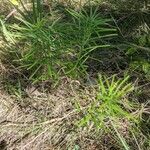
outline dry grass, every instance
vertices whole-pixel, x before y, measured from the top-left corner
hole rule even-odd
[[[78,147],[83,150],[108,150],[114,147],[116,148],[118,144],[117,144],[112,136],[108,134],[106,135],[100,132],[97,132],[92,124],[89,126],[83,128],[77,126],[77,122],[81,119],[82,115],[76,110],[75,105],[75,101],[78,101],[83,107],[83,109],[87,107],[87,104],[91,101],[95,99],[96,91],[96,87],[82,87],[78,81],[74,81],[64,78],[63,77],[62,82],[57,89],[51,90],[47,92],[43,91],[42,88],[38,89],[33,86],[29,87],[25,90],[27,95],[24,99],[21,95],[16,96],[8,94],[1,89],[0,92],[0,146],[1,150],[5,149],[10,150],[74,150]]]
[[[78,150],[77,148],[84,150],[106,150],[115,149],[119,150],[120,148],[116,140],[114,135],[108,133],[106,134],[102,129],[98,133],[93,125],[93,124],[82,128],[77,126],[77,122],[82,118],[82,114],[76,110],[75,105],[76,100],[81,104],[83,109],[85,109],[91,101],[95,100],[97,86],[92,86],[82,87],[78,81],[71,80],[67,78],[62,78],[62,83],[57,88],[48,90],[50,91],[45,92],[44,90],[43,85],[39,88],[32,86],[25,88],[26,97],[18,94],[17,96],[8,94],[2,88],[0,91],[0,150],[6,149],[9,150]],[[127,138],[130,139],[128,136],[128,122],[124,122],[120,121],[121,126],[120,129]]]
[[[68,148],[73,149],[75,145],[79,145],[83,149],[92,150],[92,149],[96,150],[98,145],[92,136],[91,131],[87,132],[87,129],[83,130],[75,126],[76,122],[80,116],[76,111],[74,107],[74,99],[77,98],[77,94],[75,93],[77,86],[76,82],[68,84],[59,87],[56,91],[50,94],[46,94],[41,92],[37,89],[33,91],[33,87],[29,88],[26,90],[28,94],[29,98],[22,99],[21,97],[11,96],[7,94],[1,90],[0,93],[0,139],[2,147],[7,147],[7,150],[13,150],[11,149],[20,150],[49,150],[56,149],[64,150]],[[89,92],[86,97],[94,97]],[[83,99],[82,95],[80,99]],[[84,91],[87,92],[87,90]]]

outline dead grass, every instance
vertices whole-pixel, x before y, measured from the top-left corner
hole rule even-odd
[[[37,89],[32,91],[33,87],[27,90],[29,97],[23,99],[19,97],[13,96],[7,94],[1,90],[0,93],[0,136],[1,146],[3,142],[5,146],[9,150],[15,149],[16,150],[49,150],[56,149],[64,150],[68,148],[74,149],[72,148],[77,145],[84,149],[92,149],[96,150],[97,145],[95,141],[91,138],[92,134],[86,130],[82,130],[75,126],[77,120],[81,116],[76,112],[74,104],[74,98],[77,98],[77,94],[75,97],[75,91],[77,88],[77,84],[75,88],[72,81],[72,84],[67,84],[59,87],[56,91],[51,93],[52,94],[47,94],[42,92]]]
[[[0,15],[4,15],[8,13],[6,12],[9,12],[12,8],[8,3],[8,1],[6,0],[0,0],[0,7],[1,5]]]
[[[86,150],[108,150],[114,147],[116,148],[117,144],[110,134],[105,135],[101,132],[97,133],[95,129],[92,124],[89,126],[82,128],[77,126],[77,122],[81,119],[82,115],[76,110],[75,105],[75,101],[78,101],[85,109],[89,102],[95,99],[96,91],[94,86],[90,87],[82,87],[78,81],[73,81],[66,78],[63,78],[61,83],[58,88],[52,89],[46,92],[41,88],[36,88],[32,85],[25,90],[27,95],[24,99],[21,95],[16,96],[7,94],[4,90],[0,89],[0,146],[5,147],[2,149],[13,150],[75,150],[75,147],[79,147],[79,149]]]

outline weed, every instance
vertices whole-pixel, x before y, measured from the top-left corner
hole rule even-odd
[[[125,120],[129,122],[136,123],[134,124],[138,123],[138,116],[132,114],[132,110],[133,112],[137,106],[133,103],[131,102],[127,99],[127,95],[134,90],[134,86],[130,83],[126,83],[129,78],[130,77],[126,77],[122,80],[117,78],[117,81],[115,76],[113,76],[111,80],[109,78],[105,77],[99,76],[99,85],[98,83],[99,88],[96,100],[90,103],[86,109],[84,110],[86,111],[80,111],[84,113],[84,117],[79,122],[79,126],[85,126],[90,124],[94,124],[95,127],[99,130],[104,129],[106,133],[107,132],[112,132],[110,128],[114,130],[117,135],[117,136],[125,149],[128,150],[129,148],[125,140],[121,134],[119,129],[120,127],[119,123],[121,120]],[[83,110],[82,109],[79,103],[79,110]]]
[[[19,52],[20,59],[16,58],[15,62],[16,61],[21,62],[20,67],[30,71],[30,75],[29,79],[33,80],[35,82],[41,80],[46,80],[50,78],[54,80],[59,78],[59,76],[63,75],[67,75],[73,77],[78,78],[85,75],[87,67],[86,62],[92,52],[107,47],[111,46],[105,42],[104,43],[105,38],[116,36],[116,29],[109,28],[108,23],[111,19],[104,19],[100,17],[97,11],[91,9],[89,13],[84,10],[77,12],[73,10],[67,10],[68,18],[65,22],[63,19],[59,19],[55,18],[49,22],[46,18],[42,18],[33,22],[32,23],[24,18],[16,17],[20,23],[8,27],[12,33],[7,32],[6,27],[2,23],[4,31],[3,32],[7,41],[7,39],[19,44],[24,43],[24,50]]]
[[[71,54],[73,58],[72,61],[72,65],[68,60],[68,67],[65,72],[67,73],[65,74],[70,74],[78,76],[85,75],[87,67],[86,62],[89,58],[92,52],[95,51],[99,51],[104,48],[112,46],[106,42],[105,41],[106,38],[113,37],[117,35],[116,33],[116,29],[109,27],[108,23],[112,20],[102,18],[98,12],[98,11],[99,10],[90,8],[90,11],[83,10],[77,11],[71,9],[67,9],[68,15],[68,20],[65,24],[64,22],[55,27],[57,32],[61,34],[62,39],[63,43],[67,46],[66,49],[70,49],[70,56]]]
[[[122,80],[118,79],[119,80],[115,81],[115,76],[113,76],[111,81],[105,77],[104,76],[105,82],[103,81],[103,77],[99,77],[99,89],[97,97],[95,102],[92,103],[89,107],[87,111],[88,114],[85,117],[81,122],[81,124],[84,124],[92,120],[97,127],[100,128],[100,127],[105,125],[105,120],[111,119],[112,120],[117,121],[119,117],[120,118],[125,118],[129,120],[133,118],[129,112],[128,112],[132,107],[132,103],[125,99],[125,96],[133,90],[134,88],[132,84],[126,84],[128,77],[127,77]]]

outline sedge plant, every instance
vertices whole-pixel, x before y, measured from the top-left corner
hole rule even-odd
[[[12,44],[22,45],[20,51],[17,47],[17,53],[19,53],[19,59],[18,57],[13,61],[19,62],[19,66],[27,71],[30,79],[34,82],[41,80],[45,80],[50,79],[55,80],[59,79],[59,76],[66,75],[75,78],[80,78],[81,76],[85,76],[87,68],[87,61],[90,57],[93,51],[98,51],[104,48],[112,46],[106,42],[105,43],[105,39],[111,38],[117,35],[116,31],[113,27],[109,26],[110,19],[105,19],[101,17],[97,10],[90,8],[90,12],[84,9],[77,12],[72,9],[65,9],[64,11],[66,14],[66,18],[57,18],[49,19],[42,15],[41,8],[39,11],[39,5],[43,3],[37,1],[36,4],[34,0],[32,13],[32,18],[29,14],[29,19],[24,17],[25,14],[20,17],[16,17],[18,23],[14,23],[13,25],[9,25],[8,29],[11,33],[11,39],[16,42]],[[7,29],[4,28],[5,24],[3,24],[3,29]],[[10,35],[9,32],[7,32],[7,35]],[[26,13],[27,17],[28,15],[27,11]],[[6,38],[5,32],[3,32]],[[36,7],[34,8],[35,3]]]
[[[66,11],[68,19],[67,22],[61,22],[60,20],[60,24],[55,26],[56,31],[61,35],[64,45],[67,45],[66,49],[70,49],[70,55],[73,56],[72,63],[68,62],[68,66],[65,71],[67,75],[72,75],[81,76],[83,73],[83,77],[86,73],[87,65],[86,63],[89,58],[93,52],[94,51],[100,51],[100,50],[111,46],[107,41],[106,43],[106,39],[111,38],[117,36],[115,27],[108,26],[111,21],[111,19],[104,18],[99,14],[98,9],[93,9],[92,7],[88,9],[90,10],[82,9],[80,11],[76,11],[72,9],[67,9]]]
[[[131,122],[137,124],[139,120],[138,115],[133,115],[132,111],[133,112],[137,106],[132,102],[128,100],[128,94],[132,92],[134,88],[133,84],[127,82],[129,78],[128,76],[123,79],[117,79],[114,75],[111,79],[105,76],[99,76],[98,85],[99,88],[97,94],[95,101],[90,102],[90,103],[86,109],[82,109],[81,105],[79,104],[77,105],[80,112],[81,111],[84,115],[84,117],[80,120],[78,125],[82,127],[87,126],[90,124],[93,124],[97,130],[101,130],[102,129],[106,132],[115,132],[115,133],[120,141],[125,150],[129,150],[129,147],[127,143],[120,132],[120,124],[121,120],[125,120],[129,122],[130,123]]]

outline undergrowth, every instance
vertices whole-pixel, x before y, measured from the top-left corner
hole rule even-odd
[[[16,62],[20,62],[19,66],[24,69],[28,70],[29,78],[35,82],[39,80],[45,80],[50,79],[54,80],[59,78],[60,75],[66,75],[77,78],[86,75],[86,71],[87,67],[86,65],[86,61],[90,56],[91,52],[95,51],[99,51],[103,48],[112,46],[104,40],[110,37],[116,36],[116,29],[108,25],[108,22],[112,21],[109,19],[102,18],[97,11],[91,8],[89,13],[85,10],[81,10],[77,12],[71,9],[66,9],[64,10],[67,16],[65,16],[62,18],[57,18],[51,19],[51,17],[43,17],[33,18],[33,22],[27,21],[29,20],[24,13],[19,11],[22,17],[16,17],[18,24],[14,23],[13,25],[5,25],[2,21],[2,28],[6,41],[9,42],[9,47],[15,46],[14,49],[17,57],[12,59]],[[15,47],[23,43],[23,50],[16,49]],[[67,18],[64,23],[64,17],[68,17]],[[34,6],[33,15],[34,17]]]
[[[141,1],[128,0],[124,1],[105,0],[81,1],[77,3],[70,1],[65,2],[37,0],[26,1],[20,0],[8,0],[6,9],[4,6],[5,2],[2,1],[3,7],[0,17],[0,86],[1,86],[0,93],[9,93],[12,97],[7,98],[2,94],[0,108],[4,109],[0,114],[4,119],[0,124],[2,124],[0,135],[6,134],[9,138],[9,134],[5,131],[8,125],[10,134],[14,136],[13,130],[19,133],[19,138],[14,142],[10,141],[3,136],[0,146],[4,144],[9,149],[16,148],[39,150],[38,146],[46,146],[52,149],[97,150],[97,149],[108,150],[112,149],[121,150],[123,149],[128,150],[136,149],[141,150],[149,150],[150,146],[150,132],[149,128],[150,120],[149,84],[150,78],[150,62],[149,58],[150,54],[150,40],[149,3],[147,0]],[[15,8],[12,11],[7,13],[11,8]],[[19,111],[20,116],[14,112]],[[13,99],[11,103],[8,99]],[[46,141],[42,140],[43,136]],[[42,147],[41,149],[47,149]]]

